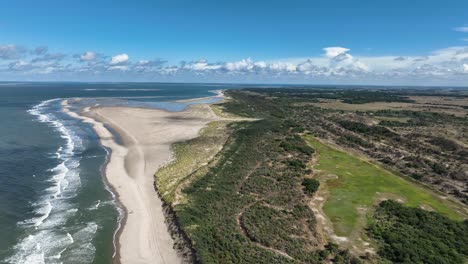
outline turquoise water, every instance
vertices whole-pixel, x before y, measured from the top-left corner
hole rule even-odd
[[[113,237],[118,226],[121,215],[113,194],[107,187],[103,179],[101,172],[108,155],[107,150],[100,146],[97,138],[90,126],[70,117],[62,112],[61,103],[64,98],[81,98],[79,106],[102,105],[120,105],[162,108],[172,111],[179,111],[196,102],[182,103],[177,100],[214,96],[212,90],[237,87],[225,85],[130,83],[106,84],[62,83],[0,83],[0,115],[2,123],[0,136],[0,263],[111,263],[114,252]],[[217,98],[208,98],[199,102],[214,102]]]

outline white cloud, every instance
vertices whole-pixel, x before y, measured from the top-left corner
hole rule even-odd
[[[327,75],[327,68],[319,66],[310,59],[307,59],[307,60],[297,65],[297,70],[302,73],[308,75],[314,75],[316,76]]]
[[[436,84],[468,84],[468,46],[448,47],[424,54],[402,56],[398,54],[381,56],[361,56],[353,53],[349,48],[341,47],[325,47],[322,55],[300,58],[290,58],[271,61],[257,60],[250,58],[231,61],[212,62],[204,59],[176,64],[171,64],[162,59],[143,59],[134,62],[130,61],[129,56],[125,53],[110,57],[90,51],[81,54],[71,56],[67,54],[55,53],[49,53],[46,47],[28,50],[15,45],[0,45],[0,74],[10,74],[20,76],[27,76],[35,74],[54,76],[71,76],[75,78],[83,78],[80,76],[92,76],[97,80],[101,78],[116,78],[130,80],[171,80],[234,81],[247,81],[286,82],[345,83],[367,83],[388,84],[398,82],[402,84],[420,84],[425,83]],[[2,63],[3,58],[11,61]]]
[[[266,69],[277,74],[280,73],[284,72],[285,73],[292,73],[297,71],[297,65],[293,63],[290,63],[285,62],[281,63],[272,63],[265,66],[265,70]]]
[[[220,64],[216,64],[208,63],[208,61],[204,59],[200,59],[200,60],[193,62],[187,63],[182,65],[182,69],[188,70],[199,71],[207,71],[218,70],[222,67],[221,66]]]
[[[255,66],[250,57],[246,59],[243,59],[239,61],[231,62],[226,62],[224,66],[227,71],[252,71]],[[260,63],[260,65],[264,65],[262,64]]]
[[[328,47],[323,49],[325,52],[325,56],[329,58],[332,58],[345,53],[349,51],[349,49],[341,47]]]
[[[455,31],[468,33],[468,26],[461,26],[463,27],[458,27],[454,28]]]
[[[351,49],[340,47],[329,47],[324,49],[325,53],[325,57],[329,59],[328,63],[332,73],[342,75],[347,73],[351,71],[353,72],[364,71],[368,71],[369,67],[363,62],[348,53]]]
[[[83,61],[92,61],[96,59],[97,55],[95,52],[89,51],[87,51],[81,55],[80,56],[80,60]]]
[[[109,70],[124,71],[128,71],[129,69],[129,67],[128,66],[120,65],[115,65],[117,66],[113,66],[109,67]]]
[[[350,49],[342,47],[329,47],[324,49],[324,56],[305,58],[296,58],[273,61],[255,61],[250,58],[235,61],[220,63],[211,63],[206,60],[184,63],[179,66],[164,66],[157,72],[176,74],[184,72],[186,74],[191,72],[198,75],[202,73],[208,77],[211,72],[212,76],[237,76],[241,78],[248,76],[255,76],[267,78],[280,76],[294,78],[298,80],[314,78],[333,80],[350,78],[354,80],[364,80],[376,79],[387,81],[397,78],[419,78],[424,79],[438,78],[449,79],[462,72],[463,63],[468,64],[468,47],[453,47],[437,50],[425,56],[354,56],[350,54]]]
[[[129,60],[129,56],[128,55],[124,53],[125,54],[120,54],[112,57],[110,63],[108,64],[112,65],[115,65],[124,63],[128,61]]]

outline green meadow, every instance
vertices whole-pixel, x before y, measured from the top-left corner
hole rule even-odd
[[[413,207],[420,207],[436,211],[455,220],[464,219],[458,212],[463,211],[459,205],[449,200],[445,200],[427,188],[396,175],[385,169],[369,162],[359,157],[331,147],[320,142],[312,136],[305,136],[305,140],[315,149],[318,159],[314,167],[324,187],[329,194],[323,208],[324,212],[332,222],[335,233],[339,236],[352,236],[357,230],[360,235],[367,224],[369,213],[373,211],[375,205],[382,199],[393,199],[402,200],[407,205]]]

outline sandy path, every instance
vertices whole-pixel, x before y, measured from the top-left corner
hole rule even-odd
[[[171,159],[171,144],[196,137],[200,129],[210,122],[219,119],[211,110],[208,105],[195,105],[182,112],[170,112],[154,109],[119,107],[101,107],[84,109],[80,116],[68,110],[69,114],[91,124],[100,138],[102,145],[110,149],[112,153],[105,172],[107,180],[116,192],[120,202],[126,208],[126,219],[123,224],[118,240],[118,255],[120,262],[124,264],[131,263],[181,263],[182,259],[173,248],[173,241],[168,232],[162,208],[162,203],[154,190],[154,173]],[[118,133],[123,145],[118,144],[106,126]],[[67,111],[68,104],[65,100],[64,107]]]

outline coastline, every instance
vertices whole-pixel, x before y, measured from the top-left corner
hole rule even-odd
[[[117,200],[123,209],[123,217],[120,222],[120,227],[116,232],[114,241],[116,250],[113,263],[181,263],[192,254],[181,253],[180,243],[177,244],[178,249],[174,248],[175,243],[172,237],[178,228],[174,221],[167,223],[167,219],[173,220],[167,206],[163,203],[154,187],[154,173],[173,158],[171,147],[173,143],[190,139],[198,136],[198,132],[207,124],[218,119],[208,105],[194,105],[181,112],[170,112],[165,110],[124,107],[104,107],[86,108],[78,114],[69,110],[68,100],[64,100],[62,104],[65,112],[72,116],[90,124],[98,135],[101,143],[110,153],[108,162],[105,166],[105,179],[116,196]],[[122,141],[122,146],[117,143],[112,133],[106,127],[116,132]],[[186,241],[183,236],[177,236]]]
[[[112,257],[112,264],[120,264],[120,245],[118,239],[122,231],[122,227],[125,225],[127,213],[126,207],[121,203],[119,195],[115,187],[106,175],[106,170],[111,160],[112,152],[112,148],[103,144],[102,137],[101,135],[98,135],[99,139],[101,145],[107,153],[105,162],[100,168],[100,172],[105,183],[106,187],[113,197],[116,204],[119,215],[117,226],[116,230],[114,232],[112,241],[114,250]],[[97,122],[93,119],[81,115],[74,112],[69,109],[70,106],[68,102],[70,100],[66,99],[61,102],[63,111],[67,114],[72,117],[80,120],[91,125],[96,134],[98,134],[98,129],[102,133],[107,129],[105,124]],[[104,128],[105,130],[100,130],[100,127]],[[112,133],[109,131],[110,135]]]

